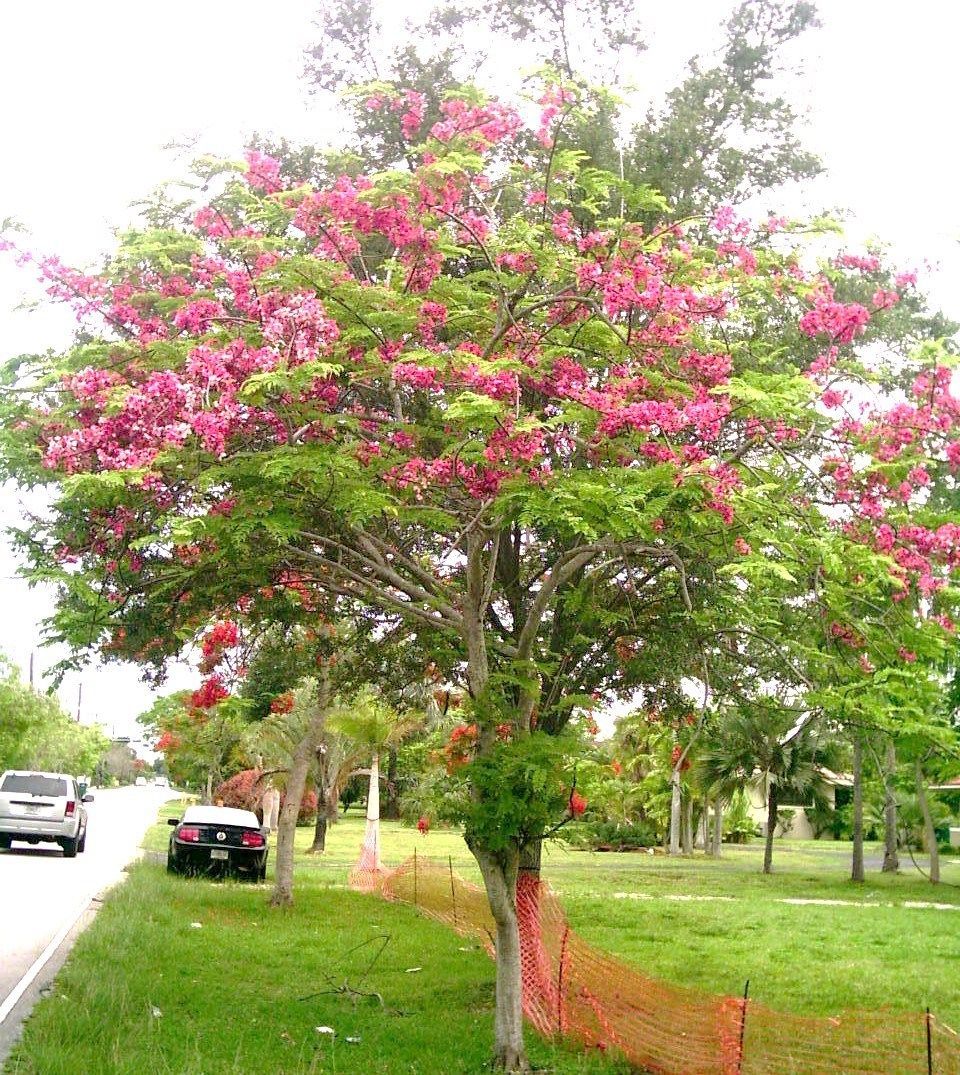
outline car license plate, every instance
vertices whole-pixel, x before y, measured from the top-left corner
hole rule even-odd
[[[40,806],[36,804],[27,804],[25,807],[25,811],[27,814],[34,815],[40,813]]]
[[[213,848],[210,853],[211,859],[218,860],[227,860],[229,857],[229,853],[227,849]]]

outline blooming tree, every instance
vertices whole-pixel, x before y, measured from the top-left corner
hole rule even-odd
[[[768,679],[791,684],[798,705],[824,706],[878,677],[923,686],[926,662],[952,633],[950,574],[960,558],[960,527],[936,514],[931,487],[951,486],[960,451],[948,353],[930,342],[911,355],[883,349],[886,330],[914,299],[911,278],[894,281],[878,262],[841,261],[811,272],[792,229],[776,218],[751,226],[725,208],[695,227],[641,225],[659,196],[589,165],[564,136],[566,125],[590,120],[572,85],[545,84],[532,122],[512,106],[468,90],[446,99],[428,129],[418,95],[380,84],[367,90],[367,108],[396,112],[410,142],[409,168],[337,176],[323,186],[284,184],[277,161],[252,151],[243,165],[203,165],[205,188],[217,193],[183,221],[171,206],[122,239],[117,255],[96,275],[16,252],[39,268],[53,298],[75,307],[83,329],[69,352],[10,368],[4,439],[5,469],[25,483],[52,486],[51,512],[20,537],[36,574],[61,586],[54,630],[75,646],[158,666],[215,622],[275,622],[289,605],[308,612],[317,593],[348,618],[406,631],[468,690],[470,711],[448,753],[469,790],[463,820],[497,923],[496,1064],[510,1070],[524,1068],[516,891],[521,852],[556,816],[585,809],[581,793],[563,784],[565,739],[555,736],[572,709],[649,682],[692,676],[709,687],[711,663],[722,656],[731,690],[760,692]],[[202,703],[224,687],[208,679]]]

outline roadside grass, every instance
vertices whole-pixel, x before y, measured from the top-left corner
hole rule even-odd
[[[20,1075],[154,1073],[183,1075],[405,1072],[442,1075],[483,1071],[492,1039],[493,968],[484,952],[410,908],[349,891],[345,884],[362,840],[363,818],[351,815],[331,828],[324,856],[307,855],[312,829],[298,830],[295,907],[280,912],[265,906],[270,887],[167,876],[162,865],[172,817],[182,808],[172,802],[146,837],[147,861],[135,865],[79,940],[51,995],[39,1004],[5,1070]],[[960,1026],[960,911],[906,908],[906,901],[936,901],[960,907],[960,888],[930,885],[913,872],[891,878],[872,871],[862,887],[849,883],[849,844],[777,844],[773,877],[760,875],[760,847],[726,848],[722,859],[586,853],[552,845],[545,853],[544,874],[560,895],[572,925],[585,939],[653,976],[717,993],[740,993],[748,976],[754,999],[798,1014],[825,1015],[847,1008],[931,1009],[949,1026]],[[382,825],[384,862],[395,865],[413,853],[448,864],[462,876],[477,882],[478,872],[458,833],[437,829],[425,836],[386,821]],[[529,1033],[533,1064],[557,1075],[624,1072],[615,1060],[549,1043]],[[790,905],[784,898],[852,900],[869,906]],[[945,880],[960,883],[960,863],[950,858],[944,865]],[[317,1026],[333,1027],[335,1037],[316,1031]]]

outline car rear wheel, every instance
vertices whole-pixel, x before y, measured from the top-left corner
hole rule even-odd
[[[166,864],[166,869],[168,873],[178,875],[182,872],[180,864],[176,860],[170,852],[168,854]]]
[[[77,851],[81,853],[85,852],[86,836],[86,829],[84,829],[83,833],[79,840],[77,847]]]
[[[5,850],[10,850],[12,842],[12,837],[6,834],[0,834],[0,849]]]
[[[78,842],[76,838],[63,838],[61,842],[61,846],[63,850],[63,856],[66,858],[71,858],[76,857],[78,849]]]

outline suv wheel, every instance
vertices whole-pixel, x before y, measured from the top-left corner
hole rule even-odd
[[[82,834],[77,845],[77,851],[81,853],[85,852],[86,834],[87,836],[86,829],[84,829]]]
[[[76,838],[63,838],[61,841],[61,846],[63,850],[63,856],[66,858],[71,858],[76,857],[78,849],[78,842]]]
[[[7,834],[0,834],[0,849],[5,850],[10,850],[12,842],[12,837]]]

